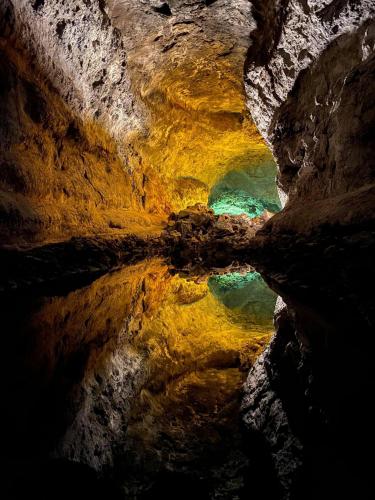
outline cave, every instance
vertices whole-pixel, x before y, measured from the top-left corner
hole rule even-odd
[[[373,499],[372,469],[375,438],[372,397],[375,387],[373,364],[375,313],[375,184],[374,139],[375,6],[371,0],[168,0],[0,0],[0,303],[3,348],[1,410],[2,497],[138,499],[306,500]]]

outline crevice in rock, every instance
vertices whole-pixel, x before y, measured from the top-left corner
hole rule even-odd
[[[152,7],[154,11],[168,17],[172,15],[172,12],[170,7],[168,3],[166,2],[164,2],[159,5],[154,6]]]

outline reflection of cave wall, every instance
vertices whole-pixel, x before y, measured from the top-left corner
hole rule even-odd
[[[211,277],[208,282],[211,292],[230,310],[234,310],[233,317],[234,321],[241,321],[245,325],[255,328],[262,328],[267,327],[272,331],[272,319],[276,301],[276,296],[272,290],[267,286],[258,273],[254,272],[245,274],[233,273]]]
[[[30,298],[10,295],[1,305],[4,330],[13,333],[6,338],[6,349],[17,353],[17,375],[10,380],[4,393],[7,410],[3,416],[6,420],[7,435],[3,437],[3,458],[17,459],[20,455],[36,457],[52,451],[61,437],[70,429],[59,449],[59,455],[69,459],[75,459],[94,467],[111,462],[113,456],[107,443],[123,434],[122,425],[126,421],[131,398],[134,393],[131,383],[143,376],[139,355],[122,342],[121,333],[125,336],[137,327],[137,315],[141,309],[144,295],[142,284],[149,276],[149,267],[143,263],[96,280],[90,285],[62,296]],[[157,263],[152,269],[153,277],[163,275],[166,271],[166,267]],[[10,359],[2,363],[3,376],[14,367],[15,359]],[[112,406],[112,425],[110,429],[105,423],[103,415]],[[108,386],[108,379],[118,387],[116,392]],[[106,396],[96,400],[96,394],[107,391]],[[149,292],[148,300],[152,302],[155,298]]]
[[[155,481],[155,490],[151,490],[155,497],[159,487],[162,492],[169,491],[174,497],[179,487],[176,478],[186,482],[187,492],[202,491],[208,498],[215,488],[236,492],[240,485],[232,479],[247,460],[239,450],[240,437],[237,422],[239,392],[247,370],[269,339],[272,329],[272,307],[268,311],[268,319],[263,316],[264,311],[257,308],[230,310],[211,293],[207,282],[202,280],[198,283],[176,275],[169,279],[163,292],[158,295],[159,301],[154,308],[145,311],[141,330],[131,340],[131,345],[144,354],[144,360],[148,375],[139,399],[134,406],[124,449],[123,476],[125,485],[132,491],[142,493]]]
[[[266,210],[273,212],[277,212],[280,208],[279,199],[275,182],[276,169],[274,161],[270,160],[257,165],[251,165],[247,169],[235,170],[230,171],[217,182],[211,190],[208,201],[210,206],[216,214],[225,213],[236,215],[241,213],[245,213],[253,217],[261,215]]]
[[[221,410],[224,405],[231,411],[239,402],[239,391],[247,370],[269,339],[273,324],[256,308],[251,310],[251,327],[246,322],[247,309],[241,312],[228,309],[210,293],[206,282],[197,283],[170,273],[166,264],[158,260],[149,260],[101,277],[89,285],[61,296],[29,298],[11,295],[0,304],[6,338],[4,349],[17,355],[2,362],[2,374],[4,379],[17,368],[3,392],[5,425],[2,436],[2,458],[6,460],[13,474],[18,473],[23,477],[30,473],[29,462],[39,463],[46,455],[75,462],[103,472],[110,470],[123,482],[138,459],[147,458],[154,468],[151,476],[171,465],[182,471],[186,459],[193,463],[202,450],[200,439],[207,440],[207,452],[210,457],[212,434],[220,445],[220,433],[210,430],[213,424],[228,430],[227,449],[232,445],[232,427],[238,432],[236,414],[232,412],[232,420]],[[175,441],[181,452],[181,459],[169,457],[169,443]],[[13,465],[21,456],[28,470],[15,471]],[[125,464],[128,468],[126,475],[121,472]],[[219,391],[217,380],[223,385]],[[170,425],[172,414],[175,425]]]

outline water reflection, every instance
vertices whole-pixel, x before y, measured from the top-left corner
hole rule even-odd
[[[237,419],[241,386],[249,368],[269,340],[272,329],[272,315],[275,298],[257,274],[233,274],[196,280],[170,273],[164,261],[155,259],[140,263],[102,277],[87,287],[74,291],[63,297],[15,298],[2,302],[2,314],[7,329],[6,348],[9,355],[3,364],[4,376],[17,370],[7,386],[6,401],[8,433],[4,438],[4,455],[13,460],[47,457],[69,459],[109,474],[128,498],[143,498],[168,491],[173,496],[173,485],[181,491],[181,484],[186,483],[185,492],[201,491],[219,498],[232,497],[241,487],[241,471],[246,465],[246,459],[241,450],[239,428]]]
[[[273,314],[275,307],[275,294],[266,284],[259,273],[253,271],[241,273],[237,272],[213,276],[208,279],[208,286],[213,295],[232,312],[228,314],[233,322],[239,322],[248,330],[263,332],[262,331],[273,328]]]

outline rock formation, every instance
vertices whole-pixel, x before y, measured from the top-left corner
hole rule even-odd
[[[191,265],[200,265],[204,268],[229,266],[236,261],[244,261],[247,257],[247,250],[250,240],[254,239],[257,232],[272,215],[266,211],[260,216],[252,218],[245,214],[237,215],[215,215],[212,210],[201,204],[196,204],[170,216],[167,224],[161,236],[161,247],[166,247],[173,263],[178,266]]]
[[[210,189],[225,172],[270,161],[270,154],[246,111],[242,74],[252,21],[247,0],[208,3],[204,1],[170,2],[79,0],[72,2],[2,0],[0,5],[1,25],[2,122],[1,127],[1,233],[2,245],[28,247],[77,236],[157,233],[171,211],[182,209],[195,202],[207,202]]]
[[[17,2],[1,1],[1,75],[2,84],[1,111],[3,118],[1,124],[1,183],[1,236],[2,244],[32,246],[37,243],[63,240],[75,235],[118,232],[124,226],[127,212],[129,225],[138,223],[134,214],[142,204],[133,195],[132,179],[124,168],[124,163],[113,137],[115,125],[120,120],[124,127],[135,120],[136,114],[132,107],[129,78],[123,66],[125,55],[114,30],[108,23],[104,12],[99,11],[99,2],[79,2],[70,9],[59,2]],[[95,84],[107,70],[111,84]],[[107,91],[115,101],[113,107],[107,102]],[[65,40],[68,32],[70,41]],[[96,118],[103,115],[101,122]]]
[[[274,222],[295,227],[299,230],[310,230],[312,224],[322,224],[328,219],[348,223],[366,217],[374,201],[374,164],[371,152],[374,117],[373,101],[374,41],[374,7],[371,1],[350,2],[304,1],[278,2],[272,0],[268,2],[254,2],[253,12],[258,24],[256,30],[252,32],[252,45],[248,54],[246,66],[246,87],[253,119],[271,147],[278,166],[278,184],[282,200],[288,207]]]
[[[370,499],[371,478],[364,458],[375,442],[373,428],[367,417],[370,405],[366,394],[373,390],[374,384],[368,360],[368,349],[373,350],[372,332],[374,327],[373,293],[364,292],[373,288],[374,270],[371,256],[374,251],[374,167],[373,150],[374,108],[374,4],[365,0],[357,2],[275,2],[253,2],[253,13],[257,22],[246,64],[246,85],[252,116],[273,151],[278,167],[277,181],[285,208],[271,219],[258,234],[261,244],[257,251],[259,263],[272,287],[279,292],[285,302],[276,316],[277,335],[251,372],[245,387],[243,418],[251,440],[257,436],[266,442],[277,479],[271,498],[326,498],[353,494]],[[366,347],[361,348],[353,337],[359,330]],[[255,477],[249,471],[249,486]]]
[[[97,475],[111,479],[112,487],[118,484],[133,498],[159,486],[171,490],[178,485],[173,475],[183,478],[188,464],[191,491],[203,488],[237,492],[241,485],[241,473],[247,460],[240,450],[241,439],[238,422],[241,386],[248,370],[269,339],[272,327],[271,312],[276,296],[257,278],[252,281],[269,299],[267,315],[262,303],[249,302],[253,312],[250,316],[244,306],[241,316],[216,299],[208,290],[207,277],[183,276],[169,272],[168,265],[160,259],[153,258],[108,274],[83,287],[62,295],[31,298],[9,294],[0,306],[4,329],[8,334],[4,346],[7,352],[17,352],[17,374],[7,384],[4,394],[5,401],[2,456],[9,468],[5,488],[10,490],[9,498],[20,498],[26,487],[47,498],[49,488],[57,488],[45,472],[55,464],[56,483],[71,493],[82,485],[91,491],[86,482],[96,484]],[[1,366],[5,377],[14,365],[14,358],[8,357]],[[78,476],[74,484],[74,463]],[[218,379],[222,388],[216,391]],[[94,473],[86,479],[87,470]],[[93,498],[101,497],[94,490]],[[19,314],[14,317],[14,306]],[[13,328],[17,334],[9,334]],[[219,481],[211,480],[219,475]]]

